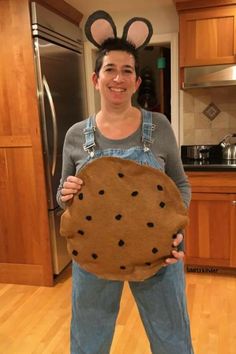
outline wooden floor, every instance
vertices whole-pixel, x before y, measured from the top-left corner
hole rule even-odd
[[[52,288],[4,284],[0,284],[0,354],[40,354],[47,353],[64,354],[69,353],[69,337],[70,305],[71,285],[70,268],[67,268],[57,280],[56,285]],[[187,273],[187,293],[189,310],[195,354],[236,354],[236,276],[211,275]],[[119,315],[112,347],[111,354],[150,354],[149,346],[133,300],[127,286],[125,286]]]

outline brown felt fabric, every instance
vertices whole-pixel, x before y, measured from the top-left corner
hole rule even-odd
[[[61,235],[68,238],[68,249],[74,260],[84,269],[100,277],[113,280],[123,280],[140,281],[152,276],[162,267],[164,259],[168,257],[173,249],[173,235],[185,227],[188,221],[187,211],[183,204],[179,190],[171,179],[164,173],[151,167],[138,164],[135,162],[114,157],[102,157],[86,165],[78,175],[84,182],[81,190],[73,199],[72,203],[64,212],[61,219]]]

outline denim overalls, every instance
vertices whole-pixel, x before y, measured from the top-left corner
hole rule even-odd
[[[184,272],[182,261],[159,270],[156,275],[142,282],[128,282],[135,300],[142,320],[148,336],[153,354],[193,354],[191,342],[189,322],[186,305]],[[110,350],[124,282],[104,280],[81,269],[77,263],[73,262],[72,271],[73,276],[72,301],[71,342],[71,354],[108,354]],[[117,149],[96,150],[94,135],[95,130],[93,118],[89,118],[84,132],[85,136],[84,148],[88,153],[88,159],[82,163],[82,167],[92,159],[104,156],[114,156],[132,160],[161,169],[160,165],[151,151],[152,133],[155,127],[152,123],[152,113],[142,110],[143,121],[142,126],[142,138],[143,146],[133,147],[125,150]]]

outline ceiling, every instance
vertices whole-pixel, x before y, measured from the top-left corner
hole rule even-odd
[[[116,0],[118,1],[110,0],[64,0],[69,4],[80,11],[85,16],[97,10],[103,10],[109,12],[117,12],[134,11],[134,9],[140,12],[142,10],[148,10],[148,11],[157,9],[164,6],[171,6],[175,7],[173,1],[174,0]]]

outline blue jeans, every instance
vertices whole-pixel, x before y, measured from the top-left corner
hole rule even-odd
[[[140,315],[150,342],[151,349],[153,354],[192,354],[193,352],[191,341],[189,321],[187,312],[185,296],[185,282],[182,261],[161,269],[156,275],[142,282],[128,282],[138,307]],[[109,354],[115,327],[124,282],[103,280],[83,270],[74,262],[73,265],[73,277],[71,337],[71,354]]]

